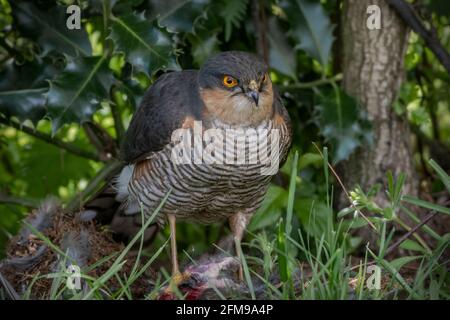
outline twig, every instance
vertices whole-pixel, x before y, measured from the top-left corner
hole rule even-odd
[[[104,46],[105,49],[108,35],[108,31],[110,15],[110,8],[111,10],[110,1],[108,0],[103,0],[102,3],[102,7],[103,27],[103,37],[102,41]]]
[[[430,213],[423,218],[420,222],[401,237],[393,244],[386,250],[385,255],[387,255],[397,248],[398,247],[407,239],[419,229],[432,219],[434,216],[438,214],[439,213],[435,211],[431,211]],[[366,263],[367,266],[370,265],[374,264],[378,261],[373,261]],[[360,266],[358,264],[357,266],[352,267],[348,270],[353,270]]]
[[[401,237],[392,245],[387,249],[386,254],[390,253],[391,252],[399,246],[408,238],[413,234],[421,227],[433,218],[438,212],[434,211],[433,211],[427,215],[421,222],[412,228],[405,234]],[[426,243],[424,247],[431,251],[426,245]],[[421,244],[424,245],[424,243]]]
[[[67,211],[72,212],[77,209],[81,208],[83,205],[83,200],[88,196],[97,190],[98,186],[104,181],[107,180],[117,173],[118,169],[122,167],[123,164],[117,160],[113,160],[106,164],[100,171],[90,182],[82,192],[76,196],[69,202],[65,208]]]
[[[343,75],[340,73],[330,78],[323,78],[309,82],[304,82],[296,83],[288,85],[280,86],[279,87],[281,91],[287,91],[299,89],[306,89],[328,84],[342,80]]]
[[[5,194],[4,193],[0,193],[0,203],[5,203],[18,205],[31,208],[36,208],[39,206],[39,202],[36,200],[32,199],[22,198]]]
[[[117,104],[111,101],[109,103],[114,122],[115,129],[117,138],[117,142],[120,143],[121,140],[124,135],[125,131],[123,124],[122,118],[119,110]]]
[[[89,159],[96,161],[102,161],[97,153],[95,153],[85,150],[79,148],[73,144],[65,142],[61,140],[54,138],[50,135],[37,130],[12,120],[8,121],[8,120],[0,116],[0,123],[5,125],[10,126],[18,130],[28,134],[45,142],[52,144],[69,152],[76,155]]]
[[[431,50],[447,71],[450,73],[450,55],[445,49],[440,42],[435,33],[429,31],[425,27],[410,4],[407,3],[403,0],[387,0],[386,2],[393,8],[406,24],[420,36],[424,39],[425,43]]]
[[[264,3],[259,0],[252,0],[252,7],[253,23],[255,30],[256,41],[257,47],[257,51],[258,55],[262,58],[267,65],[269,61],[269,54],[267,36],[267,19],[265,11]]]
[[[411,230],[411,227],[409,226],[402,220],[398,217],[394,217],[393,221],[395,222],[402,228],[408,232]],[[426,243],[419,234],[415,233],[414,235],[413,233],[414,238],[429,252],[431,252],[431,250]]]
[[[109,133],[106,130],[96,123],[92,121],[87,121],[82,124],[82,126],[87,136],[90,141],[94,146],[99,154],[102,161],[108,161],[117,154],[117,147],[116,143]]]
[[[361,210],[357,209],[356,207],[351,200],[351,198],[347,190],[341,180],[332,166],[329,162],[327,162],[328,166],[337,180],[346,195],[349,200],[350,204],[355,210],[355,211],[359,213],[363,218],[372,228],[377,234],[379,232],[378,231],[374,224],[363,214]],[[324,157],[321,151],[316,144],[317,143],[312,142],[312,143],[321,156],[324,161]]]

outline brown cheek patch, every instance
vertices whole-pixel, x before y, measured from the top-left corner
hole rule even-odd
[[[233,124],[246,123],[256,125],[260,123],[261,121],[269,119],[272,114],[273,98],[272,86],[270,85],[264,93],[264,99],[261,99],[261,105],[257,108],[248,108],[248,110],[241,110],[237,112],[230,103],[233,103],[233,98],[228,91],[220,89],[202,89],[200,95],[206,107],[205,117],[208,113],[211,115],[227,123]]]
[[[202,99],[207,109],[210,113],[220,117],[227,111],[226,105],[230,98],[230,94],[228,91],[219,89],[201,89],[201,95]]]

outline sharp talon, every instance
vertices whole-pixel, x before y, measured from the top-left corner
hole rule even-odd
[[[179,285],[191,277],[189,273],[182,273],[178,272],[175,274],[173,274],[168,286],[167,285],[167,289],[164,291],[167,293],[171,293],[175,291],[173,289],[178,287]]]
[[[188,277],[183,273],[178,272],[172,276],[171,282],[176,283],[177,285],[186,279]]]

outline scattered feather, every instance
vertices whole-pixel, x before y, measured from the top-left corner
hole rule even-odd
[[[41,232],[45,229],[51,226],[52,221],[52,217],[59,207],[60,203],[58,199],[54,197],[50,197],[43,201],[43,202],[33,215],[26,219],[27,223],[34,227],[37,230]],[[31,230],[27,226],[23,226],[19,233],[19,237],[17,243],[22,246],[26,245],[32,234]]]

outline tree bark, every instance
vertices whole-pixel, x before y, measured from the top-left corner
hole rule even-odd
[[[415,195],[417,191],[417,186],[411,148],[411,137],[407,119],[396,114],[392,106],[404,77],[404,69],[403,65],[405,52],[407,48],[409,29],[390,7],[382,0],[345,0],[343,4],[342,21],[343,63],[343,87],[346,92],[356,98],[365,109],[372,123],[374,142],[372,146],[362,146],[346,161],[341,165],[340,169],[346,188],[352,188],[358,183],[365,190],[376,183],[387,186],[386,172],[390,169],[394,175],[404,172],[407,176],[404,193]],[[381,10],[381,29],[369,30],[365,23],[370,15],[366,12],[369,5],[378,5]],[[385,205],[387,200],[384,192],[380,192],[376,200],[378,204]]]

